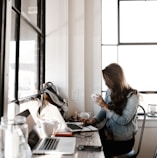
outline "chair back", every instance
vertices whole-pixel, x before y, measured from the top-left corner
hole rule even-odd
[[[133,149],[129,152],[121,155],[114,156],[111,158],[136,158],[138,155],[140,151],[143,137],[144,130],[145,128],[146,114],[145,109],[140,105],[138,105],[138,110],[139,108],[144,112],[140,112],[140,116],[143,116],[141,130],[139,136],[139,140],[137,146],[137,150]]]
[[[138,107],[139,109],[140,107],[143,112],[142,116],[143,114],[143,122],[142,123],[140,136],[137,150],[136,155],[137,156],[139,154],[141,147],[143,136],[144,131],[145,127],[146,115],[145,109],[140,105]]]

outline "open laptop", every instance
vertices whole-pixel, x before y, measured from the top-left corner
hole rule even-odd
[[[40,134],[35,127],[36,124],[29,110],[28,109],[24,111],[18,114],[18,115],[27,117],[26,118],[26,121],[28,125],[29,132],[28,143],[30,146],[32,150],[32,154],[56,154],[71,155],[75,153],[76,142],[76,138],[74,137],[46,137],[42,138],[41,139]]]
[[[96,131],[99,130],[95,127],[91,125],[85,126],[81,123],[83,122],[66,122],[66,124],[71,132],[87,132]]]

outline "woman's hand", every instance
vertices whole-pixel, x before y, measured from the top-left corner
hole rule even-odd
[[[96,95],[95,100],[96,104],[101,105],[101,104],[103,101],[103,100],[102,96],[97,94],[97,97]]]
[[[96,99],[95,100],[95,101],[98,105],[106,110],[110,110],[108,108],[108,106],[104,100],[103,99],[101,95],[97,95]]]
[[[81,119],[81,123],[82,121],[84,125],[94,125],[96,123],[96,119],[95,118],[91,118],[89,119]]]

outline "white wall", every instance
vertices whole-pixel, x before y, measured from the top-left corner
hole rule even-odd
[[[61,93],[67,100],[69,105],[69,109],[71,114],[75,111],[87,111],[95,113],[100,109],[92,103],[90,95],[94,92],[101,93],[101,0],[46,0],[46,81],[52,81],[59,88]]]

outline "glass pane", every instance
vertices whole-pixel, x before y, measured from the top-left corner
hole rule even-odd
[[[102,49],[102,70],[104,68],[109,64],[113,62],[117,62],[117,46],[103,46]]]
[[[15,0],[12,0],[12,5],[15,6]]]
[[[21,11],[29,18],[31,22],[37,26],[37,15],[38,11],[37,6],[37,0],[21,0]]]
[[[103,69],[109,64],[115,62],[117,63],[117,46],[103,46],[102,49],[102,69]],[[103,78],[102,80],[102,89],[104,92],[107,88],[105,84]]]
[[[37,53],[37,33],[23,21],[21,20],[20,40],[20,46],[19,65],[19,90],[18,94],[19,98],[32,95],[37,93],[37,87],[38,83],[37,76],[37,66],[38,68],[37,61],[38,60]]]
[[[136,45],[132,46],[119,46],[118,49],[118,63],[123,67],[126,77],[127,80],[132,87],[137,89],[140,91],[157,91],[157,76],[156,69],[157,65],[156,58],[157,46],[150,45],[152,46],[144,45],[146,46],[140,45]]]
[[[130,42],[134,43],[153,42],[157,42],[157,8],[157,1],[120,1],[120,42],[124,42],[126,43]]]
[[[16,15],[12,12],[12,22],[11,27],[12,25],[11,30],[11,37],[10,46],[9,61],[9,80],[8,97],[9,101],[12,100],[16,99],[15,98],[15,92],[14,94],[15,88],[15,57],[16,49],[15,34],[15,19]]]
[[[117,4],[118,4],[117,0],[102,0],[102,43],[105,44],[117,44],[118,42],[118,26],[117,11],[118,13],[117,9],[118,7]]]

